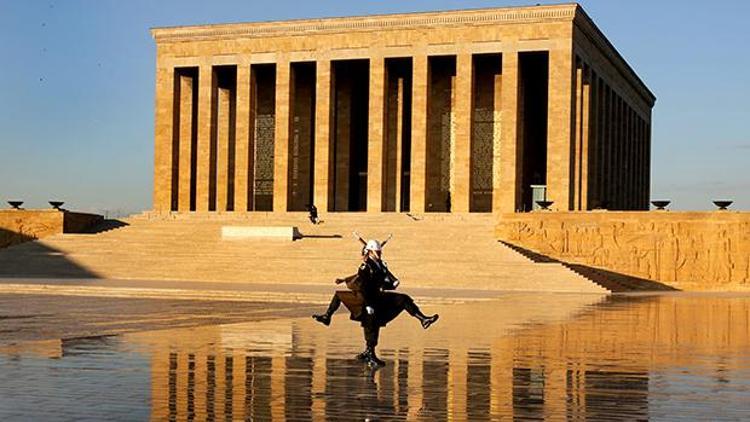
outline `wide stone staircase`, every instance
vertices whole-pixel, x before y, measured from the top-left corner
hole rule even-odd
[[[453,288],[484,290],[607,293],[607,289],[596,284],[558,262],[534,262],[494,239],[495,216],[475,214],[430,214],[426,215],[342,213],[324,215],[322,224],[312,225],[303,213],[270,214],[256,213],[240,216],[229,214],[201,215],[181,214],[177,215],[144,213],[124,220],[124,227],[108,226],[106,231],[92,234],[64,234],[0,250],[0,277],[33,278],[97,278],[127,280],[169,280],[237,283],[330,285],[334,279],[354,273],[359,264],[361,247],[352,234],[354,229],[367,238],[385,239],[389,234],[394,235],[383,251],[386,261],[405,287]],[[222,240],[221,226],[297,226],[303,238],[294,241],[272,240]]]

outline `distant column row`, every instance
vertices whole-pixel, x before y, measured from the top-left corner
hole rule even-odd
[[[648,126],[590,68],[578,62],[576,70],[564,51],[543,51],[384,58],[290,62],[280,58],[276,63],[243,65],[208,65],[160,69],[157,75],[157,111],[154,208],[163,211],[204,211],[227,212],[268,211],[304,211],[312,203],[321,211],[416,212],[510,212],[531,210],[541,191],[565,209],[609,208],[638,209],[649,195],[636,191],[648,181]]]
[[[573,177],[574,187],[571,191],[573,199],[572,210],[602,209],[619,210],[648,210],[650,179],[650,116],[643,116],[632,107],[615,88],[611,86],[587,64],[579,59],[576,64],[574,91],[575,95],[575,134],[573,147],[574,163]]]
[[[516,160],[500,163],[502,106],[516,107],[519,102],[519,53],[506,54],[507,64],[500,53],[351,60],[262,64],[183,67],[159,70],[157,84],[157,124],[155,209],[169,211],[303,211],[311,204],[328,211],[490,212],[501,208],[508,191],[519,190],[515,176],[501,184],[501,168],[506,165],[514,176]],[[529,72],[534,78],[547,78],[546,61],[543,69]],[[511,197],[506,208],[512,212],[517,205]],[[510,113],[506,116],[514,127],[517,113]],[[510,127],[506,136],[518,136]],[[534,119],[547,121],[541,114]]]

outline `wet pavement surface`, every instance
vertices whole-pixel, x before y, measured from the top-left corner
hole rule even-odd
[[[261,302],[166,299],[140,299],[109,297],[41,295],[37,294],[0,294],[0,345],[14,344],[23,341],[110,335],[130,332],[201,325],[212,325],[282,317],[307,316],[316,306],[308,304]]]
[[[568,419],[581,420],[741,420],[750,418],[750,296],[671,293],[649,296],[546,295],[508,294],[492,301],[424,306],[425,313],[439,312],[442,319],[428,330],[422,330],[418,322],[405,313],[382,331],[379,352],[387,366],[374,372],[353,358],[362,348],[362,331],[341,309],[328,328],[305,316],[289,313],[247,322],[222,323],[135,332],[125,331],[117,335],[55,339],[48,335],[37,341],[0,340],[0,420],[504,420]]]

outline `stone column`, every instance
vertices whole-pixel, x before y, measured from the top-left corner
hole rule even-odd
[[[368,147],[367,194],[367,212],[382,212],[383,172],[383,156],[384,152],[383,143],[385,88],[385,62],[382,56],[375,55],[369,59],[370,66],[369,83],[369,118]]]
[[[641,175],[642,151],[640,124],[640,116],[637,110],[634,110],[634,165],[634,206],[636,210],[640,210],[642,208],[641,199]]]
[[[396,169],[395,182],[395,198],[394,211],[399,212],[403,211],[401,206],[402,202],[402,192],[403,156],[402,152],[403,148],[403,132],[404,104],[404,77],[399,77],[397,81],[397,101],[396,124],[396,140],[395,144],[396,152],[396,161],[395,165]]]
[[[615,208],[615,200],[614,195],[616,174],[614,170],[614,152],[615,138],[616,116],[616,108],[615,93],[610,86],[608,88],[608,92],[609,96],[608,101],[608,125],[607,136],[606,159],[606,175],[607,173],[605,190],[606,194],[607,209],[611,210]]]
[[[640,140],[638,137],[639,134],[638,129],[638,112],[633,108],[633,138],[632,145],[633,151],[632,168],[633,176],[632,174],[633,182],[633,209],[637,210],[641,209],[640,190],[640,176],[641,154],[641,145]]]
[[[591,145],[591,110],[592,98],[590,68],[585,65],[582,81],[582,102],[581,131],[582,141],[580,151],[580,193],[578,210],[589,210],[589,165],[590,155],[592,150]]]
[[[198,147],[196,177],[196,211],[209,211],[209,193],[210,153],[212,118],[212,99],[213,73],[211,64],[202,64],[199,68],[198,126]]]
[[[276,66],[276,114],[274,152],[274,176],[273,199],[273,212],[287,212],[288,161],[289,133],[290,93],[290,64],[287,58],[283,57],[279,57]]]
[[[633,111],[628,104],[627,111],[627,141],[625,146],[626,158],[627,158],[626,165],[627,170],[626,179],[627,186],[626,191],[626,209],[631,210],[635,209],[633,200],[634,194],[634,180],[633,175],[634,171],[634,163],[633,159],[635,150],[634,148]]]
[[[421,213],[425,212],[426,154],[427,119],[428,85],[428,63],[426,54],[421,53],[413,56],[412,131],[412,148],[411,163],[410,212],[415,213]]]
[[[179,143],[178,210],[182,212],[186,211],[190,211],[191,187],[191,161],[193,126],[193,100],[194,78],[190,76],[180,75],[179,78]]]
[[[643,206],[642,201],[642,162],[643,150],[640,115],[636,110],[635,115],[635,143],[636,147],[635,168],[635,183],[636,187],[635,194],[635,206],[637,210],[641,210]]]
[[[501,137],[499,148],[493,148],[493,213],[512,213],[517,210],[521,195],[520,184],[522,168],[521,164],[523,155],[522,145],[519,141],[518,135],[519,113],[519,59],[517,50],[502,53],[501,121]]]
[[[622,193],[624,188],[623,179],[622,153],[623,137],[623,127],[624,123],[623,114],[623,105],[622,100],[618,95],[616,98],[616,124],[614,152],[615,183],[614,198],[617,209],[623,210]]]
[[[468,53],[459,53],[456,58],[455,108],[454,116],[455,120],[454,154],[451,179],[453,183],[454,190],[451,194],[451,211],[459,213],[469,212],[470,199],[471,149],[471,134],[473,82],[472,55]]]
[[[610,163],[612,176],[610,180],[609,189],[609,197],[611,208],[609,209],[619,209],[618,194],[620,181],[618,165],[619,161],[618,147],[619,145],[619,127],[620,123],[619,106],[619,99],[614,90],[612,92],[612,100],[613,114],[610,153]]]
[[[571,205],[571,209],[576,210],[580,210],[581,199],[580,195],[581,189],[581,158],[583,139],[582,125],[583,119],[583,65],[577,62],[575,70],[574,92],[575,104],[575,108],[573,112],[575,125],[574,129],[573,144],[571,150],[571,179],[573,183],[572,188],[573,203]]]
[[[238,64],[237,69],[236,98],[236,116],[235,161],[234,210],[237,212],[246,212],[248,209],[248,198],[250,178],[250,168],[249,157],[251,149],[250,120],[250,68],[248,64]]]
[[[586,198],[585,209],[588,210],[592,209],[595,202],[598,201],[598,190],[599,176],[598,171],[599,133],[599,95],[598,78],[593,69],[590,69],[589,76],[589,97],[590,101],[589,112],[589,135],[588,148],[586,154],[587,164],[587,175]]]
[[[646,192],[646,164],[647,144],[645,128],[645,123],[643,119],[639,117],[638,121],[639,127],[639,137],[640,149],[639,160],[640,158],[639,167],[639,203],[640,209],[648,210],[649,202],[648,203],[649,198]]]
[[[155,133],[154,172],[153,210],[161,212],[167,212],[171,210],[172,164],[173,133],[174,71],[171,67],[166,67],[159,63],[156,73]]]
[[[599,123],[598,138],[597,142],[598,146],[597,183],[597,194],[600,207],[604,208],[604,201],[606,198],[606,187],[608,183],[607,174],[607,156],[606,154],[608,142],[609,114],[609,107],[607,87],[603,79],[599,79]]]
[[[315,136],[314,191],[313,195],[314,203],[321,212],[330,210],[328,197],[329,189],[330,152],[331,134],[330,130],[331,118],[331,61],[326,58],[319,60],[316,64],[316,77]]]
[[[621,124],[619,155],[621,187],[619,190],[620,196],[620,206],[622,210],[627,210],[627,192],[628,188],[627,181],[628,166],[627,151],[628,129],[628,108],[624,98],[621,98]]]
[[[647,207],[650,201],[650,174],[651,152],[651,118],[650,114],[649,114],[645,123],[645,143],[646,147],[645,160],[645,178],[644,185],[646,192],[645,194],[646,200]]]
[[[217,96],[217,120],[216,124],[217,154],[216,207],[216,211],[227,211],[228,207],[229,161],[229,146],[231,134],[230,133],[230,114],[231,90],[224,88],[219,88],[215,91]]]
[[[571,169],[572,160],[571,151],[573,139],[571,139],[572,127],[572,101],[574,77],[573,58],[570,48],[557,48],[549,51],[549,83],[548,106],[548,126],[547,185],[547,198],[555,203],[552,208],[563,211],[571,210],[573,206],[572,174]]]

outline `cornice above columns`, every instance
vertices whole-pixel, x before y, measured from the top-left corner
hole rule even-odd
[[[463,25],[510,24],[558,21],[573,21],[578,7],[575,3],[559,5],[524,7],[494,8],[436,12],[382,15],[279,21],[265,22],[154,28],[150,31],[157,42],[167,42],[197,40],[210,40],[230,38],[245,38],[279,36],[288,36],[357,31],[370,31]]]

